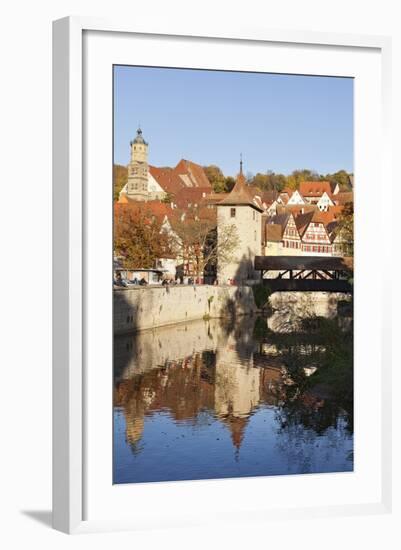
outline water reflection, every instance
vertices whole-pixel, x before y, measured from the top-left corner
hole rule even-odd
[[[352,334],[341,327],[335,318],[289,335],[271,332],[267,318],[244,317],[228,325],[217,320],[193,322],[115,338],[115,369],[114,392],[115,419],[114,442],[114,483],[298,473],[352,470],[352,352],[347,355],[347,346],[352,350]]]

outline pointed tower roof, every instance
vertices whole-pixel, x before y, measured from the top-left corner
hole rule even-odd
[[[142,131],[140,127],[138,127],[137,132],[137,134],[134,140],[130,142],[132,146],[132,143],[139,143],[143,144],[148,145],[148,144],[144,139],[142,135]]]
[[[229,428],[233,445],[238,451],[241,446],[245,433],[246,428],[249,420],[249,415],[248,417],[244,416],[237,416],[231,415],[223,420],[224,422],[228,428]]]
[[[230,206],[249,206],[259,211],[259,212],[263,212],[263,208],[256,202],[253,194],[251,190],[247,184],[246,185],[246,180],[242,170],[242,156],[241,154],[240,167],[240,171],[236,178],[236,182],[231,192],[226,195],[224,199],[217,203],[217,206],[221,205]]]

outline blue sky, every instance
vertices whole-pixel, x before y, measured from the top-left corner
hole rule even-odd
[[[242,151],[245,172],[255,173],[270,170],[287,174],[295,169],[310,168],[324,175],[342,169],[353,171],[353,79],[341,78],[214,71],[116,66],[114,70],[114,162],[126,165],[129,161],[129,141],[133,138],[140,122],[145,140],[149,142],[149,163],[158,166],[174,166],[182,157],[203,165],[217,164],[226,175],[236,175],[239,167],[239,156]]]

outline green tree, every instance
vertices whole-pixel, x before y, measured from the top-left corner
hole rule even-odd
[[[287,177],[282,174],[277,174],[270,170],[265,173],[257,173],[254,177],[251,183],[263,191],[268,191],[272,190],[281,191],[287,184]]]
[[[210,182],[214,192],[217,193],[227,192],[226,179],[222,171],[218,166],[214,165],[210,165],[208,166],[204,166],[203,168],[207,177]]]
[[[303,181],[318,181],[323,179],[321,175],[319,175],[316,171],[308,169],[298,169],[293,171],[287,179],[291,178],[290,182],[291,182],[292,189],[299,189],[299,184]],[[295,188],[294,186],[295,183]]]
[[[334,182],[339,184],[341,192],[342,191],[348,191],[352,190],[350,179],[351,174],[344,170],[340,170],[332,174],[328,174],[324,177],[329,181]]]
[[[227,176],[225,179],[226,192],[230,192],[233,188],[235,184],[235,178],[234,178],[231,176]]]

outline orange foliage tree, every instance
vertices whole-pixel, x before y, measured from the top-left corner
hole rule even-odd
[[[145,205],[135,208],[130,205],[117,204],[114,210],[114,254],[121,259],[123,267],[131,269],[142,268],[150,268],[154,267],[156,259],[170,256],[171,252],[168,241],[168,236],[163,230],[162,225],[162,221],[158,219],[147,209]]]

